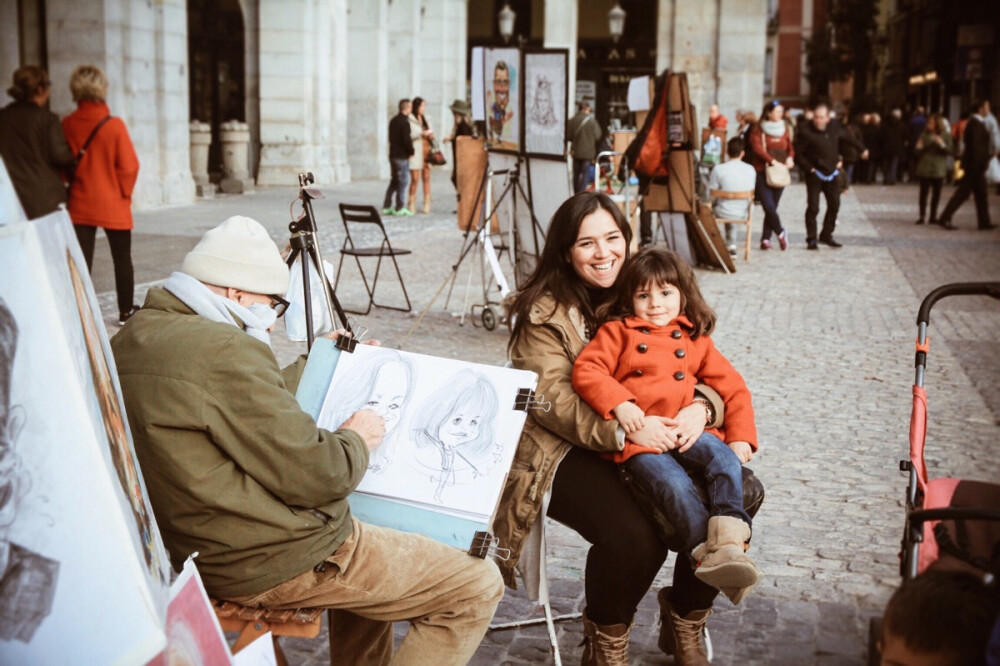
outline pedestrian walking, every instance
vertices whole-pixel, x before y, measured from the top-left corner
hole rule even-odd
[[[470,120],[471,108],[470,104],[464,100],[456,99],[449,108],[453,114],[454,122],[452,130],[448,136],[444,138],[444,143],[451,143],[452,161],[452,170],[451,181],[457,190],[457,173],[458,169],[457,150],[457,145],[456,141],[459,136],[474,136],[475,132],[474,128]]]
[[[410,99],[401,99],[398,104],[398,113],[390,121],[388,127],[389,158],[391,169],[391,179],[386,191],[383,202],[382,215],[408,216],[413,214],[404,204],[404,199],[408,190],[410,175],[409,159],[414,150],[413,142],[410,135],[410,123],[408,119],[412,106]],[[393,196],[395,196],[395,207],[393,207]]]
[[[882,141],[884,180],[884,185],[895,185],[897,180],[900,162],[904,155],[906,131],[906,126],[902,119],[902,111],[895,107],[881,130]]]
[[[947,171],[947,160],[954,150],[950,134],[946,131],[940,114],[932,114],[925,122],[925,130],[914,144],[914,151],[917,161],[914,172],[919,181],[919,217],[915,224],[924,224],[925,220],[932,224],[937,224],[937,211],[941,190]],[[930,194],[930,218],[925,217],[928,194]]]
[[[602,131],[598,122],[592,113],[592,109],[589,103],[585,101],[578,104],[578,113],[567,123],[567,135],[571,142],[571,150],[573,158],[573,175],[574,191],[578,193],[586,190],[594,180],[594,162],[597,152],[597,145],[601,138]]]
[[[844,178],[847,186],[857,182],[856,166],[860,159],[860,151],[857,146],[857,144],[865,146],[860,124],[857,119],[857,116],[853,116],[844,124],[844,128],[847,134],[854,139],[857,143],[845,142],[840,146],[844,164]]]
[[[970,194],[974,195],[979,230],[993,230],[997,225],[991,224],[987,193],[986,170],[991,157],[989,133],[984,121],[989,111],[988,101],[983,99],[976,102],[965,128],[963,136],[964,152],[962,156],[962,164],[965,174],[961,182],[949,200],[938,221],[940,225],[947,229],[952,230],[956,228],[952,223],[952,218],[956,210],[969,198]]]
[[[62,126],[71,149],[79,158],[69,190],[68,210],[89,270],[92,269],[97,228],[102,228],[107,236],[113,261],[120,324],[124,324],[139,308],[134,303],[134,271],[131,256],[131,231],[133,227],[131,200],[139,169],[139,162],[124,121],[111,115],[106,99],[109,83],[101,69],[93,65],[82,65],[73,70],[69,87],[78,109],[63,119]]]
[[[868,184],[877,184],[878,169],[881,164],[882,154],[881,120],[878,113],[867,113],[865,117],[861,128],[862,132],[862,141],[869,151],[869,159],[861,164],[861,168],[863,175],[862,182]]]
[[[788,248],[787,232],[782,224],[777,210],[783,191],[783,187],[769,185],[766,171],[768,166],[775,164],[783,165],[790,169],[795,166],[795,148],[791,133],[784,119],[784,106],[777,100],[772,100],[764,106],[761,115],[761,121],[753,126],[749,133],[749,145],[751,156],[751,163],[756,173],[755,195],[764,209],[764,218],[760,246],[761,251],[770,249],[772,232],[777,238],[782,251]]]
[[[907,160],[906,167],[907,173],[911,182],[919,177],[917,174],[917,168],[920,158],[916,148],[917,143],[923,134],[929,119],[924,106],[918,105],[908,122],[907,135]]]
[[[60,175],[62,169],[71,169],[74,163],[74,155],[66,141],[57,116],[45,108],[51,91],[51,83],[45,70],[36,66],[24,66],[16,70],[13,76],[13,84],[6,92],[15,100],[0,111],[0,153],[22,206],[29,219],[36,219],[54,211],[66,201],[66,189]]]
[[[828,104],[820,102],[813,110],[813,118],[798,131],[795,140],[795,161],[805,173],[807,192],[807,207],[805,217],[808,250],[818,250],[818,241],[835,249],[843,246],[833,236],[840,205],[840,186],[837,178],[843,166],[839,156],[839,147],[844,143],[856,143],[864,160],[869,158],[868,150],[847,134],[839,123],[831,123]],[[825,197],[827,207],[821,231],[817,238],[817,221],[820,192]]]
[[[412,111],[408,118],[411,139],[413,144],[413,152],[409,159],[409,166],[411,177],[407,207],[411,213],[416,213],[417,194],[418,186],[422,180],[423,188],[423,205],[421,212],[425,214],[430,213],[431,199],[431,186],[430,177],[431,165],[428,159],[433,138],[433,131],[426,116],[426,101],[420,97],[414,97],[412,105]]]

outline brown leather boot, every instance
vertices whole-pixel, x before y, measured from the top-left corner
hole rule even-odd
[[[679,616],[673,609],[670,599],[670,586],[659,590],[658,597],[661,613],[661,625],[658,646],[666,654],[673,655],[675,666],[704,666],[709,665],[702,639],[703,632],[708,618],[712,613],[711,609],[692,611],[686,616]]]
[[[634,622],[629,624],[598,625],[590,621],[584,613],[584,648],[581,661],[582,666],[628,666],[628,648],[630,633]]]

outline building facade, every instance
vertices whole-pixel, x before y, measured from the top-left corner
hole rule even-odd
[[[85,62],[101,66],[110,81],[108,100],[112,113],[125,119],[142,164],[134,198],[136,209],[192,202],[196,191],[190,163],[193,121],[207,124],[211,133],[208,170],[217,180],[224,160],[220,137],[232,121],[245,124],[250,136],[246,169],[256,184],[295,186],[297,173],[311,170],[319,183],[388,177],[386,126],[400,98],[420,96],[427,100],[429,119],[440,137],[452,128],[451,101],[468,97],[469,47],[504,43],[496,25],[501,1],[497,0],[134,0],[8,0],[0,3],[0,75],[7,80],[21,64],[41,64],[54,82],[49,108],[63,116],[74,109],[67,82],[74,67]],[[631,76],[657,73],[668,68],[688,72],[692,101],[703,118],[710,103],[719,103],[726,114],[756,105],[763,95],[767,0],[718,0],[706,4],[675,0],[622,0],[626,31],[616,42],[610,37],[607,14],[617,4],[612,0],[514,0],[508,4],[517,12],[515,41],[523,45],[567,48],[570,53],[570,101],[579,79],[596,96],[599,119],[606,123],[623,115],[624,94]],[[0,105],[11,101],[0,91]]]

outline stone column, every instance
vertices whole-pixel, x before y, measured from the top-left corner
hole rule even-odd
[[[232,194],[239,194],[252,190],[252,182],[249,177],[248,162],[248,148],[250,137],[249,126],[245,123],[234,120],[221,123],[220,130],[220,140],[222,148],[223,164],[223,178],[220,184],[220,189],[223,193]]]
[[[387,86],[388,72],[388,0],[348,0],[348,33],[349,37],[347,74],[348,84],[348,113],[347,142],[350,148],[348,157],[353,178],[385,179],[389,177],[387,127],[390,115],[395,115],[398,97],[411,97],[411,92],[389,91]]]
[[[568,118],[576,113],[574,106],[577,63],[578,19],[578,7],[577,0],[547,0],[545,4],[544,33],[544,47],[549,48],[567,48],[569,52],[569,63],[567,108]]]
[[[439,140],[449,133],[453,124],[453,116],[449,108],[454,99],[466,99],[466,68],[468,55],[467,36],[467,0],[438,0],[426,3],[420,42],[421,56],[421,94],[428,100],[427,115]]]
[[[196,186],[196,193],[198,197],[207,198],[214,198],[215,185],[209,182],[208,165],[209,148],[212,140],[210,125],[196,120],[190,123],[190,165],[192,176]]]
[[[348,24],[348,0],[331,0],[331,51],[327,65],[331,86],[330,110],[331,156],[334,182],[348,182],[352,179],[351,167],[349,162],[348,129],[349,118],[348,81],[349,41]]]
[[[743,0],[722,0],[719,21],[718,86],[716,97],[722,111],[732,122],[737,108],[748,108],[759,114],[760,101],[763,96],[766,43],[767,1],[751,2]]]
[[[18,20],[18,7],[16,2],[0,2],[0,84],[0,106],[5,106],[13,100],[7,95],[6,90],[11,85],[13,72],[20,66],[20,40]]]

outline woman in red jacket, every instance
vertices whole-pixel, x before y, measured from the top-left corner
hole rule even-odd
[[[74,154],[79,155],[86,143],[86,150],[79,159],[69,191],[68,209],[89,269],[91,270],[97,227],[103,228],[108,238],[114,266],[121,325],[139,308],[133,304],[134,276],[130,250],[132,229],[131,198],[139,168],[139,163],[124,122],[120,118],[112,117],[105,100],[109,83],[102,71],[94,65],[80,65],[72,73],[70,88],[78,109],[62,120],[63,130]]]
[[[787,233],[781,223],[777,210],[783,188],[774,188],[767,184],[765,167],[775,162],[783,164],[790,169],[794,166],[794,149],[791,135],[783,119],[784,109],[779,100],[773,100],[764,106],[759,123],[753,126],[750,132],[750,144],[751,163],[757,172],[756,197],[762,204],[765,214],[760,245],[761,250],[771,249],[770,239],[772,232],[777,236],[781,250],[787,249]]]

